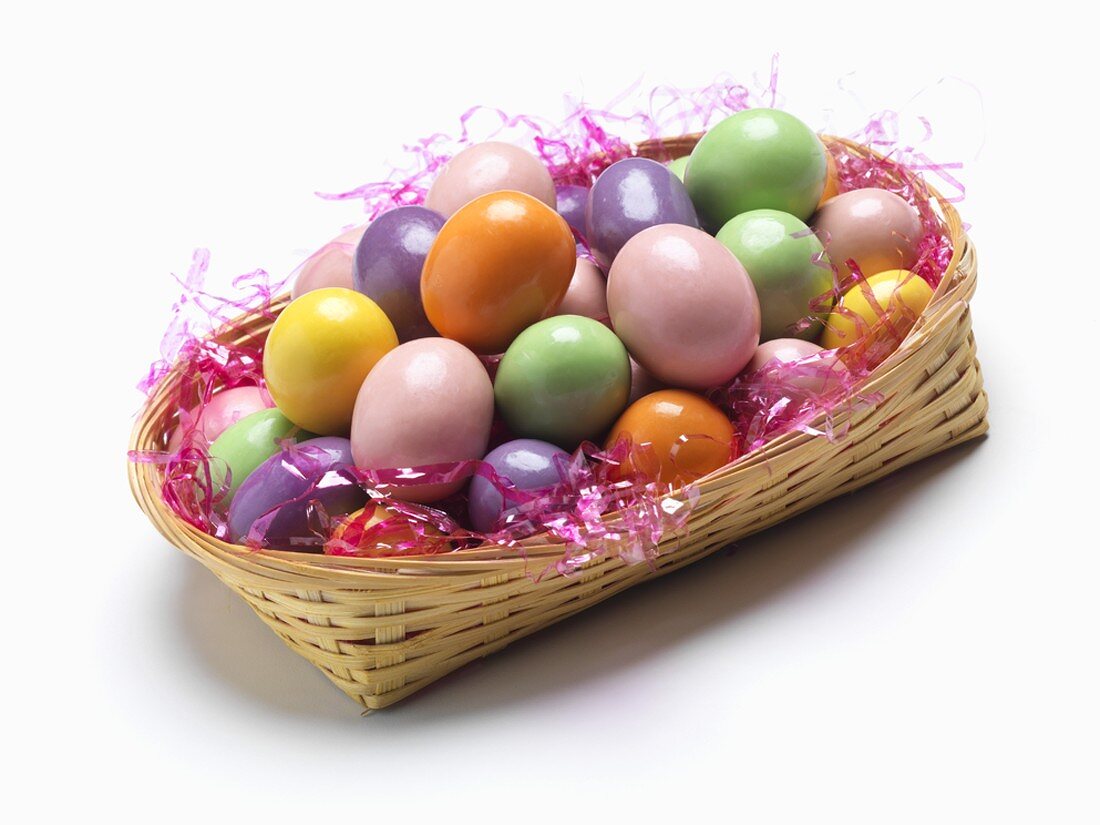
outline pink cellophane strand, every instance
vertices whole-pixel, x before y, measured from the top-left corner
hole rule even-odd
[[[693,484],[676,491],[624,466],[647,466],[629,441],[603,449],[585,443],[560,467],[563,483],[549,490],[519,491],[480,460],[422,467],[367,470],[348,468],[344,475],[364,487],[385,517],[373,520],[374,506],[355,516],[328,516],[319,505],[309,519],[317,534],[302,543],[335,555],[402,556],[473,548],[523,554],[529,540],[561,544],[562,551],[552,568],[566,575],[599,557],[613,553],[629,563],[653,563],[660,542],[683,535],[698,492]],[[406,146],[407,162],[386,179],[320,197],[331,200],[360,200],[367,220],[397,206],[421,203],[438,170],[463,146],[489,139],[508,141],[531,149],[544,161],[557,183],[589,185],[612,162],[635,154],[638,142],[701,131],[726,116],[750,107],[779,105],[775,62],[766,81],[749,86],[725,80],[697,89],[656,88],[643,97],[637,85],[599,109],[567,97],[565,117],[554,121],[479,106],[461,115],[457,136],[434,134]],[[293,277],[277,280],[260,270],[236,278],[228,295],[213,294],[205,285],[210,253],[198,249],[186,276],[177,279],[182,289],[157,359],[139,385],[146,394],[163,381],[170,381],[182,438],[176,451],[131,452],[131,460],[157,464],[165,476],[161,495],[174,513],[200,530],[225,538],[227,491],[211,470],[208,446],[195,419],[216,390],[262,384],[262,336],[241,335],[236,318],[246,312],[265,314]],[[898,343],[891,341],[879,349],[854,347],[820,353],[792,364],[769,364],[708,393],[729,415],[739,434],[732,455],[744,454],[786,433],[797,432],[833,439],[843,438],[848,414],[879,399],[860,390],[868,374]],[[872,186],[896,192],[918,210],[925,231],[914,272],[936,288],[954,252],[925,182],[932,178],[952,202],[965,194],[957,178],[958,164],[933,164],[917,147],[901,140],[895,114],[883,111],[851,138],[884,154],[884,159],[866,158],[834,143],[840,192]],[[461,493],[433,506],[404,503],[394,496],[402,486],[464,479],[476,473],[485,477],[499,489],[510,511],[493,534],[476,534],[465,528],[465,501]],[[272,522],[276,509],[259,519],[248,536],[249,547],[264,548],[264,526]],[[857,269],[853,277],[818,300],[825,307],[861,278]],[[494,444],[509,437],[498,421],[494,429]]]
[[[537,535],[539,541],[560,544],[563,552],[551,566],[566,575],[599,556],[612,553],[631,563],[654,561],[661,538],[682,533],[698,492],[690,485],[671,497],[672,489],[636,472],[623,471],[624,462],[637,466],[639,452],[646,450],[622,441],[605,450],[586,442],[566,461],[558,463],[562,484],[538,491],[520,491],[498,475],[491,466],[477,460],[422,467],[355,471],[376,502],[394,514],[369,527],[370,511],[345,521],[343,533],[329,540],[325,549],[329,554],[387,556],[446,551],[463,547],[491,545],[523,556],[524,540]],[[453,499],[438,508],[409,504],[392,497],[402,486],[444,483],[473,474],[481,475],[494,484],[503,497],[507,512],[495,533],[479,534],[464,530],[448,510],[462,504]]]
[[[946,270],[954,251],[929,191],[928,179],[933,178],[948,202],[959,202],[965,195],[965,189],[956,174],[962,164],[956,163],[935,164],[919,149],[901,140],[897,113],[884,112],[873,117],[865,127],[849,138],[881,153],[883,158],[863,157],[834,143],[832,151],[837,167],[839,189],[841,193],[862,188],[882,188],[899,195],[916,209],[920,217],[924,232],[919,248],[918,260],[912,269],[935,289]],[[926,130],[924,139],[931,137],[931,126],[923,119]]]
[[[207,249],[196,250],[186,277],[175,277],[183,290],[172,310],[172,320],[161,342],[161,355],[137,387],[148,394],[160,381],[171,380],[173,405],[178,412],[182,441],[174,454],[162,451],[130,452],[130,460],[160,465],[165,477],[162,494],[170,509],[190,524],[222,539],[226,535],[225,506],[226,490],[225,473],[212,473],[208,445],[197,423],[202,410],[217,390],[243,386],[263,386],[262,363],[262,339],[239,336],[237,318],[246,311],[269,315],[273,297],[283,291],[289,279],[276,280],[260,269],[234,278],[230,295],[218,295],[206,289],[206,277],[210,259]],[[231,342],[227,344],[210,337],[215,331],[225,333],[217,337]]]
[[[479,106],[467,110],[460,118],[457,135],[434,134],[405,146],[408,162],[384,181],[367,183],[339,193],[317,193],[328,200],[361,200],[368,220],[396,206],[421,204],[439,170],[457,152],[471,144],[488,140],[506,141],[532,150],[544,161],[556,183],[588,185],[611,163],[634,154],[636,142],[700,131],[724,117],[750,107],[772,105],[776,99],[777,72],[775,63],[766,83],[748,86],[726,80],[695,89],[657,88],[642,96],[636,83],[604,107],[597,107],[566,97],[566,115],[554,120],[527,115],[514,115],[495,108]]]

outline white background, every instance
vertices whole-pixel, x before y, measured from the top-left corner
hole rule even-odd
[[[3,268],[5,697],[8,804],[25,806],[20,822],[107,812],[126,822],[246,816],[258,821],[402,820],[494,821],[1097,822],[1100,615],[1095,504],[1098,277],[1094,42],[1060,2],[1036,5],[1024,19],[969,13],[962,3],[557,4],[512,2],[435,8],[410,1],[383,12],[374,4],[19,4],[0,24]],[[980,287],[972,310],[992,408],[989,439],[927,461],[521,643],[384,712],[361,718],[357,707],[281,643],[208,573],[162,541],[131,501],[124,476],[126,439],[141,396],[132,388],[153,356],[194,246],[210,247],[216,279],[262,267],[281,275],[356,216],[356,207],[313,197],[378,178],[406,140],[452,127],[471,104],[559,116],[565,91],[600,104],[632,83],[700,86],[720,75],[764,76],[776,51],[786,107],[818,128],[851,129],[880,107],[916,107],[936,126],[935,157],[967,162],[964,211],[980,254]]]

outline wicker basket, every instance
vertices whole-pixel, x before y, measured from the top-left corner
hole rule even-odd
[[[393,704],[464,664],[586,608],[640,582],[671,571],[825,501],[857,489],[897,469],[986,432],[987,403],[971,330],[969,301],[975,289],[976,258],[955,209],[935,195],[955,245],[950,267],[927,309],[900,348],[875,370],[866,388],[882,401],[838,415],[838,423],[849,425],[845,437],[835,442],[797,432],[784,435],[702,480],[686,536],[667,536],[653,565],[627,565],[616,557],[601,557],[569,577],[552,570],[536,578],[561,552],[560,546],[532,539],[524,556],[499,557],[500,550],[465,550],[445,555],[380,559],[334,557],[286,552],[260,552],[222,542],[182,522],[163,504],[159,468],[146,462],[129,464],[130,484],[140,506],[167,540],[198,560],[239,594],[290,647],[321,669],[342,690],[370,711]],[[133,429],[131,450],[161,450],[177,420],[169,387],[181,377],[176,368],[154,390]],[[639,153],[662,160],[687,154],[699,137],[693,135],[640,145]],[[244,318],[231,334],[234,341],[262,341],[272,322],[258,313]],[[849,143],[850,151],[868,153],[866,149]]]

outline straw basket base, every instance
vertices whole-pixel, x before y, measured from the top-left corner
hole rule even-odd
[[[670,539],[653,565],[626,565],[616,558],[601,559],[574,576],[562,577],[535,557],[506,564],[482,561],[454,562],[458,570],[423,576],[412,573],[375,573],[388,579],[410,577],[407,586],[339,587],[318,580],[315,589],[258,580],[222,557],[185,548],[249,603],[258,616],[292,649],[320,668],[337,686],[369,711],[390,705],[470,661],[499,650],[514,641],[583,610],[639,582],[672,571],[816,505],[870,483],[899,468],[985,433],[987,404],[970,335],[953,354],[940,353],[875,407],[854,414],[847,435],[834,443],[815,436],[805,459],[759,461],[734,482],[705,487],[687,537]],[[903,416],[908,426],[897,431],[886,424]],[[251,554],[257,563],[269,554]],[[794,445],[792,458],[803,451]]]
[[[976,257],[953,207],[940,201],[956,254],[943,281],[908,338],[872,375],[861,393],[867,399],[833,415],[834,439],[798,432],[785,434],[701,481],[685,534],[665,537],[653,564],[626,565],[611,549],[567,577],[553,567],[562,547],[536,536],[520,552],[501,557],[499,548],[476,548],[434,556],[370,559],[252,550],[219,541],[181,521],[161,500],[161,473],[154,464],[130,463],[130,483],[139,504],[167,540],[194,557],[242,597],[291,649],[304,656],[368,711],[389,706],[474,659],[488,655],[529,634],[579,612],[637,583],[672,571],[827,500],[855,490],[895,470],[985,433],[987,404],[971,329],[969,303],[976,281]],[[177,418],[170,387],[183,376],[177,368],[154,390],[133,431],[132,450],[162,450]],[[224,340],[260,342],[271,325],[271,311],[241,319]],[[649,151],[651,156],[684,152],[667,142]]]

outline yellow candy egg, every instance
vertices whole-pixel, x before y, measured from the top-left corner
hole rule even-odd
[[[306,293],[294,300],[283,310],[270,331],[264,351],[263,371],[268,390],[278,409],[295,424],[313,433],[345,436],[349,433],[356,397],[366,376],[380,358],[399,344],[396,333],[385,313],[368,297],[349,288],[323,288]]]
[[[878,273],[852,286],[843,296],[830,315],[820,343],[826,350],[850,345],[872,332],[875,338],[890,339],[899,342],[909,331],[932,298],[933,290],[924,279],[910,271],[895,269]]]

